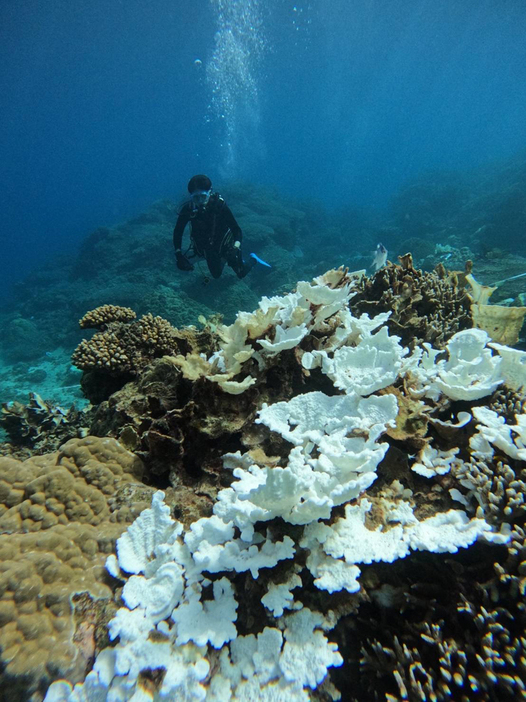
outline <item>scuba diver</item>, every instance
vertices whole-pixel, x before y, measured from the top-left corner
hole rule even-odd
[[[209,271],[213,278],[219,278],[227,262],[239,278],[244,278],[257,262],[267,265],[254,254],[250,254],[249,260],[245,262],[241,250],[242,232],[230,209],[219,193],[213,192],[211,180],[205,175],[194,175],[187,184],[191,200],[183,205],[174,228],[173,239],[177,267],[184,271],[191,271],[194,267],[190,259],[197,257],[206,259]],[[191,226],[190,245],[184,253],[181,249],[183,233],[188,221]]]

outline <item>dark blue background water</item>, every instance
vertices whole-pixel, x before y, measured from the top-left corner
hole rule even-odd
[[[526,3],[522,0],[321,0],[296,4],[287,0],[192,0],[1,0],[0,9],[0,209],[2,221],[1,285],[3,292],[43,258],[70,251],[95,227],[124,220],[160,197],[180,197],[189,176],[202,170],[216,179],[239,178],[273,185],[287,194],[319,198],[333,208],[349,205],[382,209],[401,185],[418,173],[435,167],[467,168],[518,153],[526,146]]]

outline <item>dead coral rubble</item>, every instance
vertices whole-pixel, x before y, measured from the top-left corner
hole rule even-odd
[[[3,403],[0,413],[0,425],[7,433],[12,443],[12,449],[11,454],[21,449],[29,455],[38,455],[56,450],[69,439],[83,436],[87,434],[88,412],[77,410],[73,405],[70,409],[65,409],[44,400],[37,393],[30,393],[28,404],[17,402]]]
[[[390,333],[401,337],[401,343],[411,349],[423,342],[429,342],[436,348],[443,348],[448,339],[455,333],[473,326],[470,310],[471,301],[468,295],[455,278],[439,272],[428,273],[414,268],[410,255],[402,256],[400,265],[390,263],[381,269],[371,278],[363,277],[358,285],[357,294],[350,300],[350,309],[356,316],[365,312],[372,316],[382,312],[392,312],[387,324]]]

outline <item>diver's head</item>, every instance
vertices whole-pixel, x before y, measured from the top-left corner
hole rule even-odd
[[[212,182],[206,175],[195,175],[190,180],[187,187],[191,197],[192,204],[196,207],[203,207],[207,204],[211,194]]]

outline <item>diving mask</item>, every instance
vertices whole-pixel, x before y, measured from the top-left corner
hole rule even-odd
[[[208,202],[211,194],[211,190],[195,190],[191,195],[191,201],[195,207],[201,207],[205,206]]]

